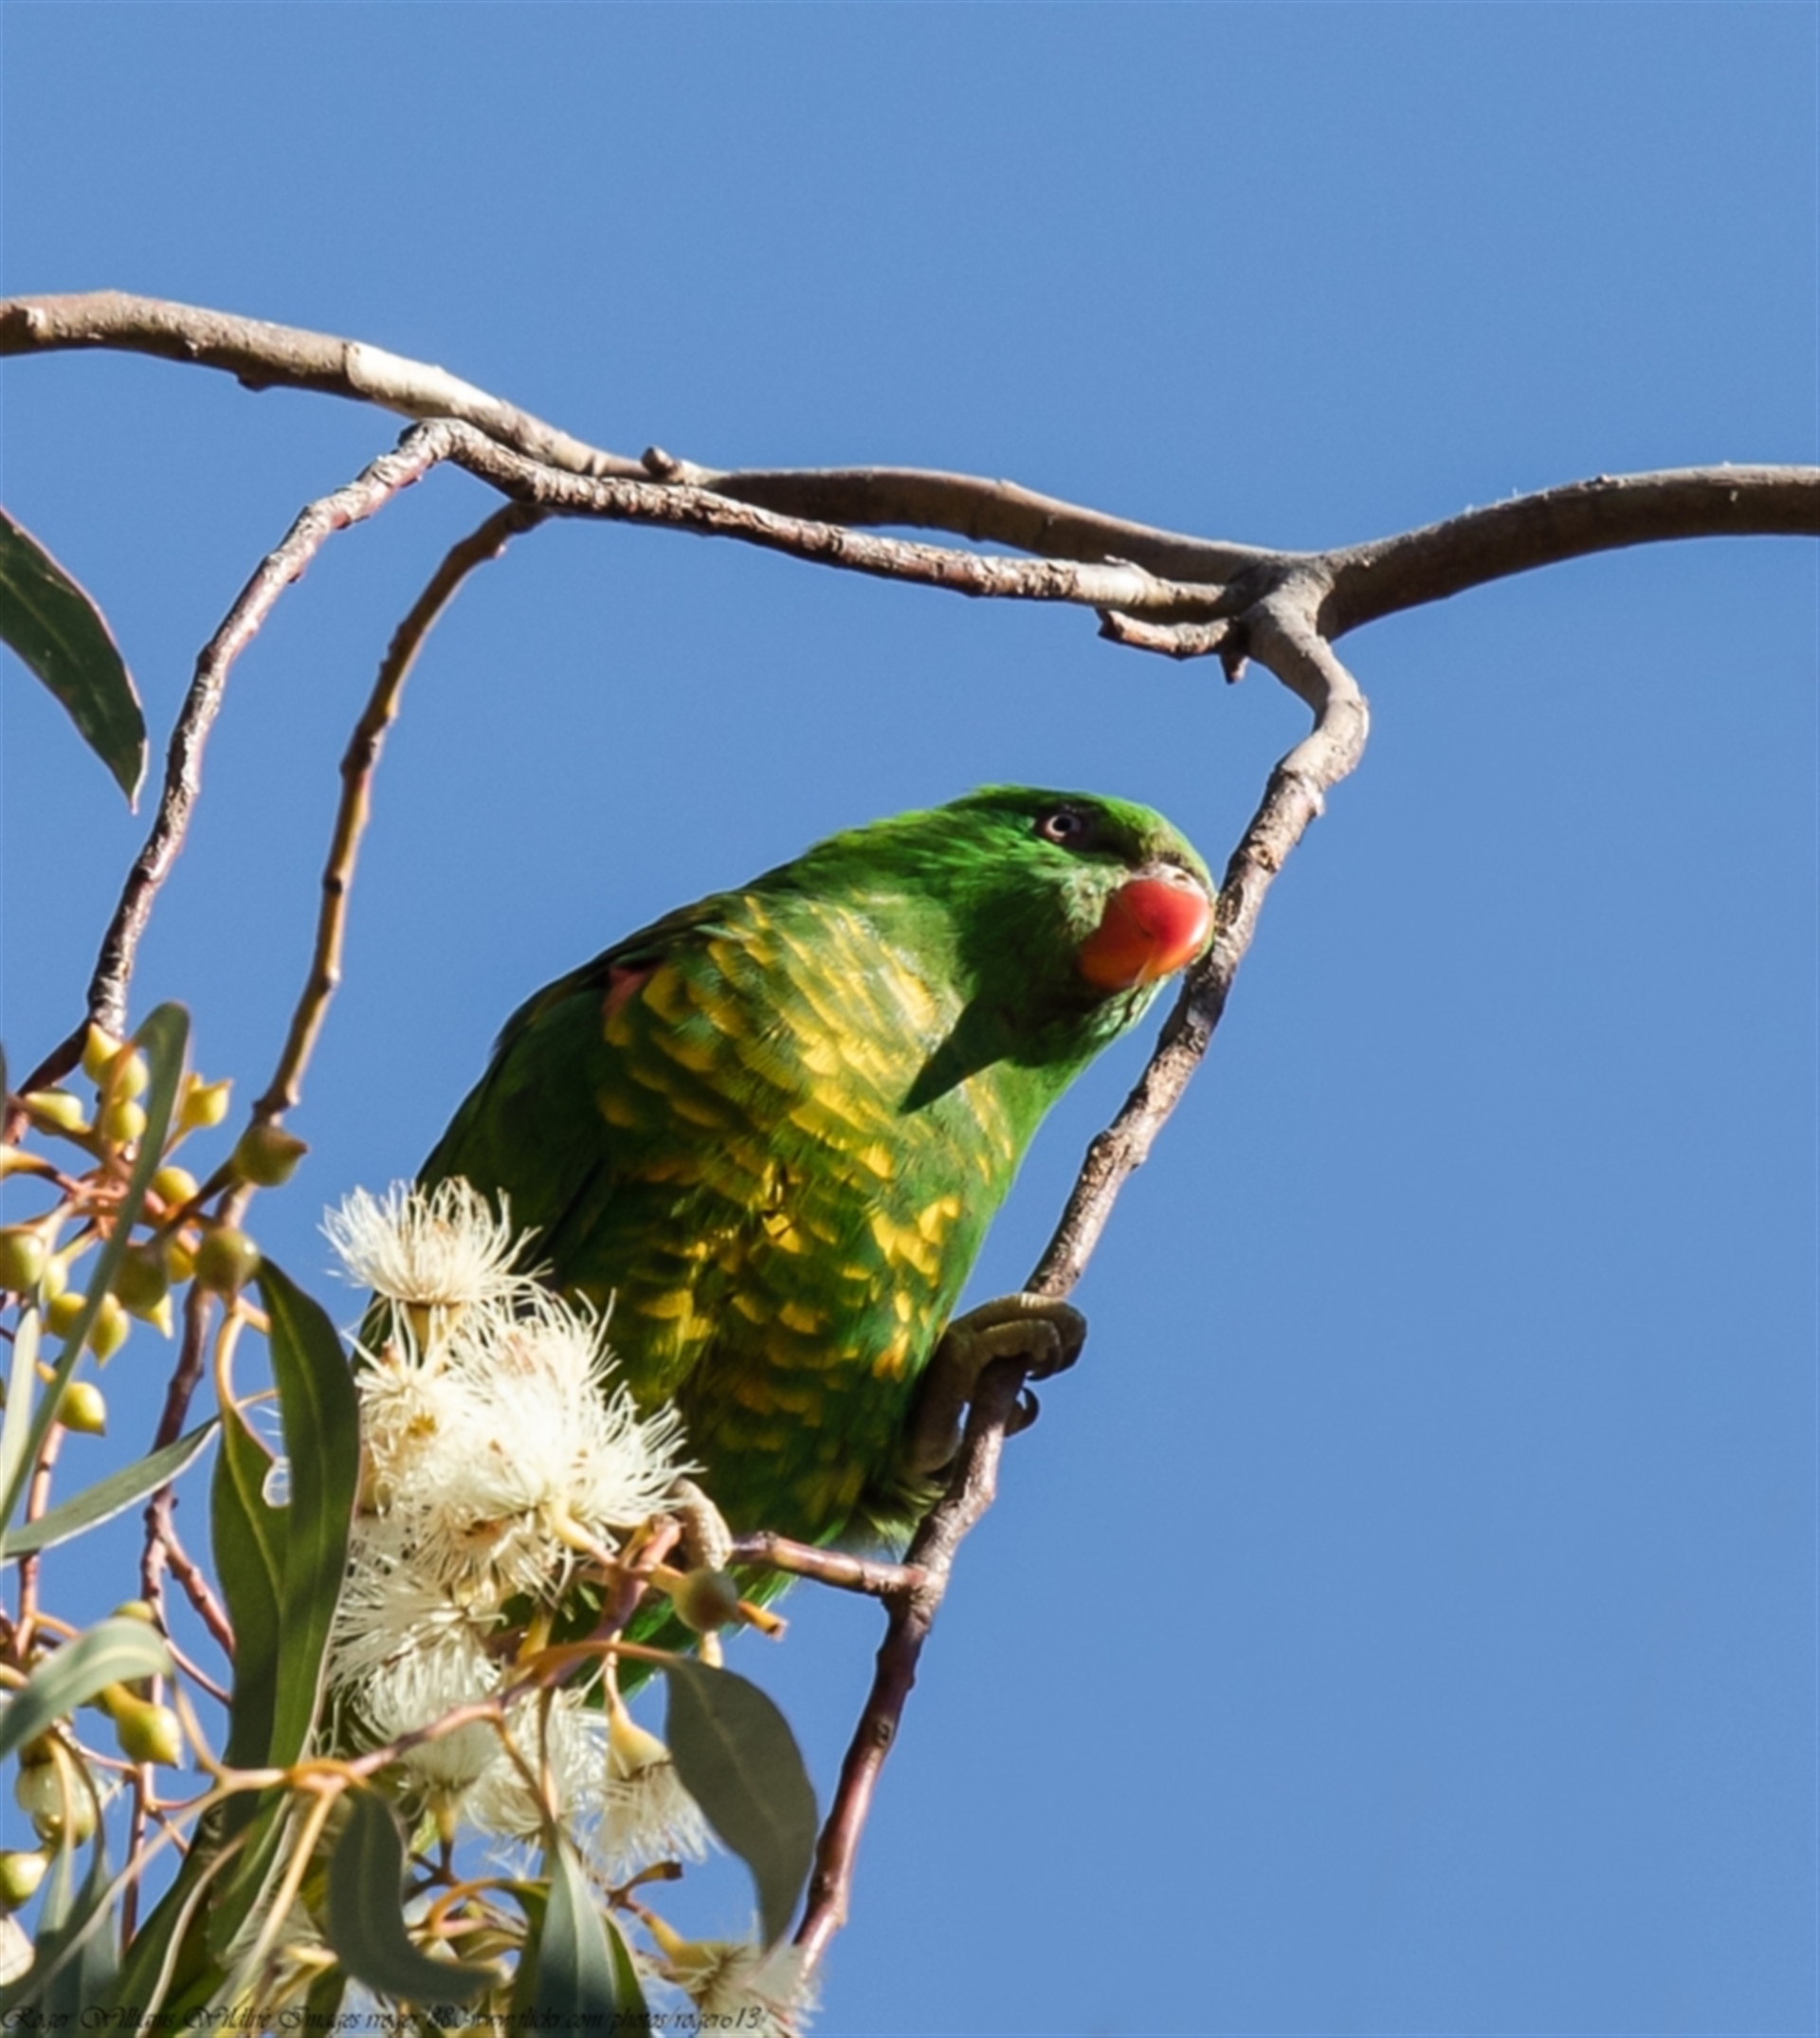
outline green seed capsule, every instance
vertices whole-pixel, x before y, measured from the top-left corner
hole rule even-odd
[[[725,1572],[701,1567],[686,1573],[671,1594],[672,1604],[680,1619],[697,1634],[716,1631],[737,1616],[739,1594],[736,1581]]]
[[[115,1278],[114,1292],[124,1307],[136,1315],[147,1317],[153,1314],[168,1294],[170,1280],[163,1250],[155,1245],[144,1244],[131,1246],[123,1257]]]
[[[195,1280],[201,1286],[214,1292],[228,1294],[236,1291],[253,1278],[261,1261],[255,1243],[243,1231],[228,1226],[217,1226],[205,1233],[194,1253]]]
[[[264,1189],[282,1185],[289,1179],[307,1148],[306,1143],[278,1125],[261,1122],[249,1126],[236,1144],[230,1164],[236,1178]]]

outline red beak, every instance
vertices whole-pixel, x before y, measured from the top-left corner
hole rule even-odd
[[[1122,991],[1158,980],[1183,968],[1205,948],[1212,926],[1213,904],[1198,881],[1175,865],[1160,865],[1127,882],[1109,898],[1100,924],[1076,952],[1078,966],[1088,982],[1105,992]]]

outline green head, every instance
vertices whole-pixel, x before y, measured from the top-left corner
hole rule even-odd
[[[987,787],[940,808],[901,815],[836,835],[759,881],[755,889],[799,892],[853,903],[926,979],[948,981],[960,992],[962,1016],[948,1046],[919,1080],[918,1090],[931,1096],[977,1069],[997,1063],[1030,1073],[1043,1109],[1089,1058],[1141,1015],[1162,981],[1199,955],[1211,935],[1214,886],[1205,864],[1182,834],[1148,807],[1096,795],[1020,787]]]

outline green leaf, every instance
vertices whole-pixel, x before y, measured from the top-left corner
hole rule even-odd
[[[171,1674],[172,1662],[164,1642],[146,1622],[126,1616],[112,1616],[64,1647],[33,1672],[27,1684],[9,1701],[0,1716],[0,1759],[42,1735],[53,1722],[111,1683],[144,1676]]]
[[[27,1463],[27,1445],[34,1415],[34,1393],[38,1384],[36,1369],[41,1339],[42,1316],[36,1306],[27,1304],[20,1312],[15,1330],[7,1384],[5,1415],[0,1421],[0,1495],[13,1490],[20,1467]],[[9,1538],[0,1534],[0,1562],[11,1548]]]
[[[133,1463],[8,1534],[4,1555],[7,1560],[48,1548],[119,1514],[142,1497],[173,1481],[200,1453],[216,1431],[217,1418],[211,1418],[171,1444]]]
[[[330,1628],[345,1576],[349,1538],[358,1479],[358,1402],[346,1353],[326,1313],[269,1261],[263,1262],[257,1280],[270,1322],[269,1340],[289,1465],[290,1498],[282,1515],[282,1629],[279,1651],[279,1681],[268,1762],[286,1766],[303,1754],[318,1709]]]
[[[724,1844],[746,1862],[756,1884],[764,1940],[774,1945],[789,1928],[812,1862],[819,1822],[813,1790],[791,1729],[778,1708],[758,1687],[734,1673],[682,1657],[664,1666],[670,1689],[665,1734],[679,1776]]]
[[[116,1210],[112,1231],[97,1258],[84,1306],[66,1336],[51,1379],[39,1397],[23,1450],[6,1467],[0,1485],[0,1528],[10,1519],[53,1419],[57,1403],[74,1370],[104,1294],[109,1290],[128,1246],[153,1175],[159,1168],[183,1069],[189,1028],[188,1015],[180,1006],[166,1003],[154,1010],[134,1036],[148,1064],[150,1081],[145,1100],[146,1124],[125,1192]],[[0,1558],[10,1550],[10,1540],[0,1535]]]
[[[578,2027],[610,2029],[631,2028],[613,2021],[614,2016],[645,2011],[631,1961],[616,1930],[600,1911],[572,1846],[560,1838],[544,1855],[549,1895],[535,1950],[524,1956],[536,1964],[528,1992],[515,1992],[514,2008],[526,2029],[575,2027],[578,2013],[587,2012],[602,2021]]]
[[[345,1353],[327,1315],[268,1261],[258,1277],[269,1321],[268,1338],[289,1466],[289,1502],[274,1507],[264,1497],[272,1457],[236,1415],[224,1417],[221,1468],[215,1486],[214,1554],[236,1632],[235,1677],[226,1759],[234,1766],[286,1767],[304,1754],[319,1710],[331,1621],[342,1587],[358,1471],[357,1401]],[[230,1804],[220,1833],[223,1840],[250,1825],[246,1847],[208,1920],[209,1943],[221,1955],[257,1907],[271,1874],[287,1808],[282,1792]]]
[[[106,624],[95,603],[42,546],[0,510],[0,635],[64,706],[78,730],[121,787],[130,804],[135,804],[145,767],[147,743],[144,720],[133,683]]]
[[[222,1447],[211,1487],[211,1538],[217,1572],[235,1640],[233,1682],[225,1761],[232,1768],[264,1768],[271,1746],[282,1619],[283,1513],[265,1502],[263,1489],[273,1460],[236,1409],[228,1409],[222,1417]]]
[[[371,1790],[351,1791],[348,1821],[335,1846],[328,1872],[325,1938],[350,1975],[378,1994],[418,2002],[468,2001],[500,1977],[493,1968],[436,1959],[421,1951],[407,1935],[401,1910],[406,1857],[403,1836],[391,1805]]]

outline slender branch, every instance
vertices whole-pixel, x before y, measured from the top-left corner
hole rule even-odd
[[[1097,1244],[1123,1182],[1146,1159],[1157,1134],[1179,1101],[1222,1016],[1231,985],[1252,939],[1265,894],[1307,827],[1322,810],[1325,792],[1352,772],[1361,757],[1369,727],[1367,704],[1349,672],[1316,631],[1312,618],[1326,590],[1320,575],[1306,572],[1241,620],[1240,636],[1247,649],[1311,705],[1314,728],[1274,768],[1261,804],[1226,866],[1218,903],[1214,942],[1190,973],[1150,1060],[1119,1113],[1090,1144],[1061,1220],[1027,1284],[1030,1292],[1063,1298],[1073,1289]]]
[[[820,1835],[804,1916],[794,1941],[803,1951],[805,1975],[813,1971],[846,1918],[859,1843],[884,1761],[894,1744],[924,1643],[940,1606],[959,1544],[995,1498],[998,1463],[1027,1368],[1022,1359],[996,1359],[981,1373],[948,1491],[922,1522],[910,1545],[905,1569],[921,1572],[919,1582],[890,1596],[886,1631],[877,1655],[872,1684],[846,1756],[833,1802]]]
[[[511,502],[493,513],[482,524],[448,551],[392,637],[339,768],[342,791],[321,883],[322,896],[310,970],[271,1082],[252,1111],[255,1120],[271,1121],[300,1102],[301,1079],[325,1021],[328,1006],[341,980],[343,946],[349,897],[362,837],[370,816],[372,788],[387,733],[397,717],[403,690],[426,637],[470,573],[501,554],[511,537],[543,521],[544,512],[524,502]]]
[[[974,596],[1065,602],[1151,614],[1202,616],[1212,613],[1226,591],[1219,584],[1174,581],[1152,574],[1138,565],[995,555],[871,535],[836,522],[787,516],[688,483],[577,475],[544,465],[454,420],[437,420],[406,436],[432,435],[442,456],[503,492],[559,515],[672,526],[707,536],[735,538],[816,563]]]
[[[66,295],[24,297],[0,301],[0,355],[92,348],[136,353],[227,371],[253,391],[277,387],[308,390],[367,403],[410,418],[458,417],[548,464],[586,473],[641,474],[641,464],[593,447],[441,369],[359,341],[116,290]]]
[[[376,460],[350,484],[306,506],[278,547],[259,565],[198,659],[192,682],[170,739],[160,803],[146,843],[131,869],[98,957],[88,994],[89,1019],[115,1034],[124,1033],[127,992],[139,940],[159,889],[180,850],[200,788],[204,751],[234,661],[255,635],[287,586],[300,577],[330,535],[372,515],[434,464],[434,452],[409,433],[401,446]]]
[[[729,1561],[789,1573],[837,1588],[880,1597],[915,1590],[924,1582],[923,1574],[913,1565],[892,1563],[807,1545],[767,1531],[735,1538]]]
[[[1276,556],[1267,549],[1208,539],[1125,519],[1028,489],[1013,482],[926,469],[878,467],[719,471],[670,462],[666,477],[785,514],[864,526],[896,525],[942,530],[977,540],[988,539],[1044,556],[1083,561],[1126,560],[1159,575],[1195,581],[1225,581],[1252,564]],[[665,457],[646,453],[646,465]]]

